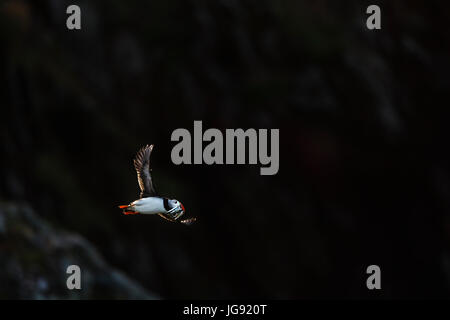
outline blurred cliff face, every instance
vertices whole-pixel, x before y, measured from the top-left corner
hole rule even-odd
[[[382,31],[370,32],[365,28],[367,2],[299,1],[189,1],[147,2],[140,1],[78,2],[82,10],[82,31],[68,31],[65,26],[67,1],[4,1],[0,8],[1,65],[0,172],[0,219],[26,226],[32,222],[9,213],[12,207],[25,208],[53,226],[48,233],[71,232],[86,238],[110,266],[99,271],[111,275],[113,267],[121,270],[146,290],[164,298],[196,298],[413,297],[448,296],[450,223],[448,215],[450,194],[447,109],[449,59],[448,7],[444,1],[382,1]],[[280,128],[280,172],[274,177],[262,177],[255,166],[174,166],[170,160],[170,135],[176,127],[192,130],[193,120],[202,120],[205,128]],[[66,297],[58,287],[63,268],[52,257],[57,253],[33,242],[40,237],[26,237],[20,230],[3,232],[0,260],[14,267],[0,279],[9,286],[0,286],[2,298]],[[160,193],[178,198],[199,221],[193,228],[170,224],[154,217],[124,217],[115,206],[138,198],[138,188],[131,160],[138,148],[149,142],[157,145],[152,159],[155,179]],[[365,284],[367,265],[379,264],[383,273],[382,294],[368,294]],[[149,294],[110,295],[112,287],[120,287],[110,276],[104,285],[92,284],[94,294],[74,297],[153,297]],[[66,260],[91,265],[69,245]],[[14,237],[29,239],[29,245],[19,247]]]

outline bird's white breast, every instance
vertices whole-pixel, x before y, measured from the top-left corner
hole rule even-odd
[[[135,211],[136,211],[142,214],[156,214],[164,212],[166,212],[165,207],[164,209],[163,199],[156,197],[146,197],[148,198],[143,198],[135,201],[131,204],[134,206]]]

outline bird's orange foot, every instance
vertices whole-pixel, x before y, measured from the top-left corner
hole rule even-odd
[[[131,211],[124,211],[123,214],[128,215],[139,214],[139,212]]]

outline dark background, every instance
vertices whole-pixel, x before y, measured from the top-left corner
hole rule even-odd
[[[183,1],[38,1],[0,1],[0,117],[0,298],[44,299],[49,298],[403,298],[449,297],[450,281],[450,155],[448,150],[450,9],[446,1],[236,1]],[[193,120],[203,120],[203,128],[280,128],[280,170],[276,176],[261,176],[257,165],[173,165],[170,158],[172,130],[186,128],[193,133]],[[117,206],[138,198],[138,188],[132,160],[139,147],[149,143],[156,144],[152,159],[157,187],[162,194],[180,200],[199,221],[191,227],[171,223],[154,216],[123,216]],[[82,291],[66,290],[66,266],[77,263],[82,269]],[[66,7],[72,3],[81,6],[82,30],[69,32],[66,27]],[[370,31],[365,27],[368,4],[379,4],[382,11],[382,30]],[[375,292],[366,289],[366,268],[373,263],[381,267],[382,290]]]

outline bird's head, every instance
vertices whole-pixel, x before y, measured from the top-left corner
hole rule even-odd
[[[174,220],[175,218],[175,220],[179,218],[185,213],[185,209],[183,205],[178,200],[172,199],[170,200],[168,200],[168,205],[169,203],[170,209],[166,212],[171,215]]]

